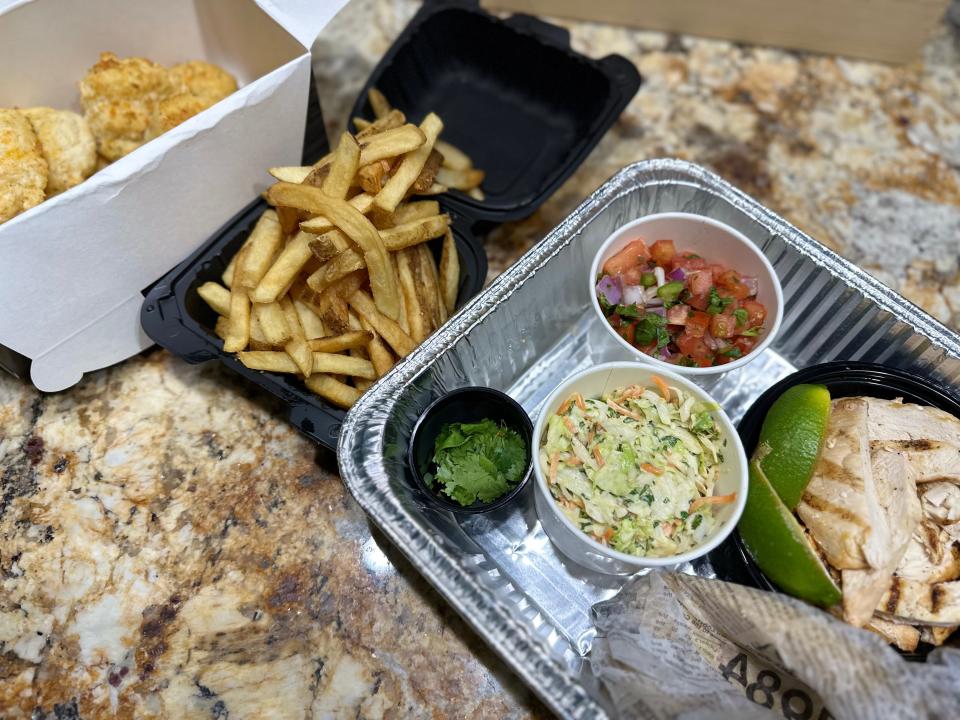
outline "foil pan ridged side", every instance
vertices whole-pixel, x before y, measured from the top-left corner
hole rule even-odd
[[[573,718],[606,717],[583,661],[592,640],[589,606],[616,593],[623,580],[582,572],[558,557],[536,521],[531,491],[503,511],[462,521],[420,505],[410,491],[405,463],[406,441],[418,415],[432,399],[453,388],[477,383],[509,391],[534,417],[549,391],[571,372],[597,362],[624,358],[623,351],[607,340],[592,318],[585,275],[595,250],[612,231],[636,217],[661,211],[684,211],[710,216],[736,227],[760,246],[774,265],[784,286],[785,310],[782,332],[771,348],[745,368],[722,376],[708,389],[736,421],[763,390],[796,368],[831,360],[853,359],[907,368],[949,384],[960,383],[960,338],[891,290],[819,244],[708,171],[683,161],[656,160],[630,165],[604,184],[561,224],[360,400],[344,421],[338,452],[342,478],[361,506],[422,573],[530,687],[561,716]],[[680,570],[712,575],[709,560]]]

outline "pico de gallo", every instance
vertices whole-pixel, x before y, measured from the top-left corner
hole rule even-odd
[[[726,364],[747,355],[756,347],[763,332],[767,311],[764,305],[757,301],[758,283],[757,279],[688,251],[678,251],[670,239],[657,240],[649,246],[639,238],[605,261],[597,278],[596,291],[600,306],[608,322],[626,342],[650,356],[678,365],[692,367],[711,367]]]

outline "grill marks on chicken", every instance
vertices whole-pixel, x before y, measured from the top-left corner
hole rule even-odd
[[[843,593],[842,614],[846,622],[872,630],[900,648],[912,652],[920,641],[941,645],[960,622],[960,420],[938,409],[889,400],[870,398],[839,398],[832,402],[824,449],[796,512],[832,571],[840,575]]]

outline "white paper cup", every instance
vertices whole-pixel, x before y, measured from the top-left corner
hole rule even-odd
[[[644,217],[631,222],[614,232],[601,246],[594,258],[587,281],[592,305],[599,321],[613,340],[631,353],[641,362],[686,376],[713,376],[740,368],[754,360],[770,345],[780,328],[783,312],[782,288],[773,267],[757,246],[741,233],[724,223],[703,216],[686,213],[663,213]],[[635,239],[643,239],[648,245],[659,239],[672,239],[678,251],[691,251],[711,262],[726,265],[742,275],[757,277],[758,283],[757,300],[763,304],[767,311],[763,334],[754,349],[742,357],[724,365],[704,368],[682,366],[653,357],[632,346],[612,328],[603,313],[596,292],[597,276],[606,261]]]
[[[736,502],[716,507],[715,516],[719,521],[712,534],[693,550],[667,557],[644,557],[623,553],[603,545],[582,532],[567,518],[555,501],[549,489],[545,469],[541,467],[539,455],[547,420],[572,393],[578,392],[585,398],[598,397],[608,391],[633,384],[652,386],[651,375],[658,375],[668,384],[676,387],[704,402],[715,402],[708,394],[694,383],[672,372],[643,366],[633,362],[616,362],[600,365],[572,376],[563,382],[547,399],[534,427],[534,444],[535,506],[543,529],[560,552],[575,563],[602,573],[622,575],[632,573],[645,568],[677,565],[705,555],[724,541],[737,524],[745,504],[748,488],[748,464],[742,443],[732,423],[722,409],[714,411],[722,439],[726,441],[714,494],[723,495],[736,492]]]

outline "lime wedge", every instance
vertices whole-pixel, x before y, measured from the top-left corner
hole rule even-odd
[[[743,514],[738,525],[739,532],[751,556],[764,573],[777,587],[791,595],[823,607],[835,606],[841,599],[841,592],[832,579],[823,563],[807,542],[802,527],[778,495],[757,462],[753,461],[750,465],[748,494]]]
[[[791,511],[796,508],[811,477],[824,441],[830,409],[830,394],[826,387],[819,385],[799,384],[788,389],[773,403],[764,420],[753,459],[758,461],[770,483],[780,498]]]

